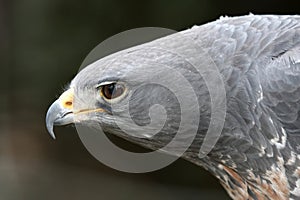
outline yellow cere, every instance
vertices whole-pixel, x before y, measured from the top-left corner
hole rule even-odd
[[[59,98],[61,103],[64,108],[72,110],[73,108],[73,103],[74,93],[73,89],[70,89],[66,91],[59,97],[61,98]]]

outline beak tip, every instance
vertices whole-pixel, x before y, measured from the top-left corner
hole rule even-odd
[[[47,124],[47,130],[50,135],[53,139],[56,139],[56,137],[53,130],[53,125],[51,125]]]
[[[55,141],[56,137],[53,131],[53,130],[50,132],[49,131],[51,138],[52,136],[52,140],[53,138]]]

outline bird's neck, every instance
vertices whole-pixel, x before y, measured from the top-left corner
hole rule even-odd
[[[215,176],[220,182],[224,188],[228,193],[232,199],[244,200],[245,199],[274,199],[276,200],[289,199],[290,195],[290,189],[286,173],[285,172],[284,161],[280,159],[271,164],[270,160],[262,158],[260,161],[257,161],[257,165],[270,165],[268,166],[263,166],[267,169],[252,169],[248,166],[246,161],[244,162],[238,163],[234,161],[230,162],[225,161],[225,157],[223,157],[223,160],[218,159],[208,156],[200,160],[194,159],[192,162],[203,167]]]
[[[274,155],[270,157],[267,154],[251,158],[251,155],[243,156],[243,152],[238,152],[234,149],[228,150],[225,154],[223,149],[219,151],[214,151],[204,158],[200,159],[195,158],[197,157],[191,153],[187,159],[194,163],[203,167],[216,177],[220,182],[224,188],[233,199],[287,199],[294,197],[294,193],[298,191],[297,180],[299,180],[300,170],[298,167],[300,163],[296,153],[291,158],[292,149],[288,147],[284,149],[279,149],[273,144],[273,149]]]

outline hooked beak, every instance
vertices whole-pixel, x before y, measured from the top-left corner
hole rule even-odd
[[[65,91],[50,107],[47,112],[46,117],[46,126],[49,133],[52,137],[54,139],[55,139],[55,135],[53,131],[53,126],[56,125],[65,125],[69,124],[74,123],[73,101],[73,98],[74,94],[72,89],[68,89],[70,90]]]
[[[105,109],[101,108],[92,108],[82,109],[78,110],[74,109],[74,93],[73,89],[69,89],[62,94],[50,107],[47,112],[46,117],[46,126],[48,131],[51,136],[55,139],[55,135],[53,131],[53,126],[58,126],[70,124],[77,122],[78,123],[82,121],[87,120],[89,119],[87,115],[87,114],[95,112],[102,112],[102,113],[106,112]],[[76,120],[75,119],[75,115],[76,117],[77,115]],[[85,118],[83,117],[86,116]]]

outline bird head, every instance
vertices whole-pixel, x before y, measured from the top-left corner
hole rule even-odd
[[[174,52],[169,52],[165,49],[155,47],[161,42],[157,39],[156,41],[118,52],[103,58],[93,63],[81,70],[71,82],[69,87],[50,107],[47,113],[46,120],[47,128],[52,137],[55,137],[53,130],[53,126],[60,125],[65,125],[74,123],[86,125],[91,124],[96,124],[100,125],[104,132],[108,132],[153,149],[161,148],[170,142],[177,133],[179,129],[183,132],[181,142],[185,143],[189,137],[193,138],[198,129],[200,113],[199,108],[210,101],[205,88],[201,77],[189,62],[183,59]],[[176,148],[180,148],[179,144]]]

